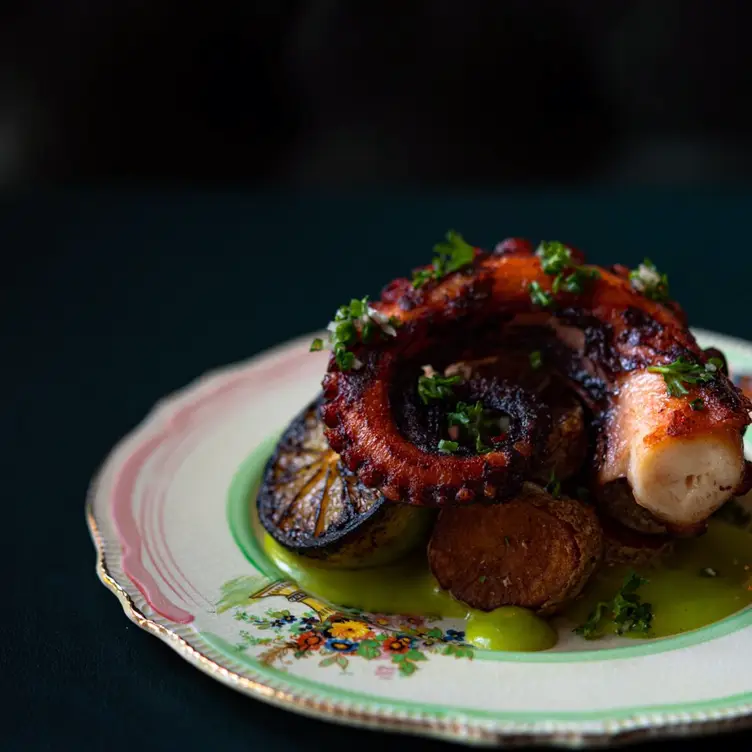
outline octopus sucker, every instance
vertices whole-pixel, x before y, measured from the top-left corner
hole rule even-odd
[[[582,283],[561,289],[529,242],[514,238],[499,245],[493,254],[475,249],[463,267],[440,275],[438,269],[423,269],[425,284],[416,287],[410,279],[396,279],[384,288],[380,301],[370,303],[373,321],[390,323],[385,335],[351,342],[348,351],[358,367],[343,367],[341,352],[332,354],[323,384],[322,418],[330,445],[365,486],[379,490],[387,499],[415,505],[442,506],[504,502],[519,493],[525,480],[539,480],[552,451],[556,410],[551,397],[528,386],[518,387],[497,373],[485,380],[474,375],[455,388],[454,403],[436,408],[418,404],[414,386],[425,364],[430,363],[442,374],[466,360],[503,359],[506,337],[537,340],[551,376],[577,396],[577,410],[587,411],[596,455],[589,485],[597,490],[623,478],[636,502],[660,526],[687,530],[699,525],[745,483],[747,475],[741,436],[750,419],[751,403],[729,380],[724,367],[714,366],[714,354],[703,352],[687,327],[685,314],[676,304],[647,297],[623,267],[586,266],[584,254],[570,247],[568,267],[581,269]],[[483,441],[476,431],[476,448],[456,440],[463,429],[445,423],[458,403],[499,420],[498,436],[489,428]],[[708,372],[675,395],[660,371],[679,362]]]

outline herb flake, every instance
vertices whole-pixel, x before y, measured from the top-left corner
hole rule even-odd
[[[542,364],[542,354],[540,350],[536,350],[531,352],[529,357],[530,361],[530,365],[533,370],[537,370],[541,368]]]
[[[360,342],[367,343],[373,340],[375,336],[397,336],[397,329],[400,323],[396,318],[387,316],[370,305],[368,296],[361,299],[352,299],[349,303],[338,308],[333,319],[327,327],[329,334],[328,342],[320,338],[314,339],[309,350],[314,352],[326,349],[332,350],[337,365],[344,372],[363,365],[349,349]]]
[[[412,283],[414,288],[418,288],[432,280],[439,280],[453,272],[458,271],[472,263],[475,257],[475,248],[465,241],[462,235],[453,230],[449,230],[446,234],[446,240],[435,245],[433,249],[435,255],[430,269],[422,269],[414,272]]]
[[[443,453],[452,453],[456,452],[459,448],[458,442],[447,440],[439,440],[438,447],[439,451]]]
[[[606,618],[610,618],[614,625],[614,630],[617,635],[631,633],[647,635],[651,627],[653,618],[652,604],[648,603],[643,603],[636,591],[643,585],[649,581],[632,571],[625,579],[621,588],[611,600],[599,602],[590,614],[586,622],[576,627],[573,631],[588,640],[597,639],[603,636],[603,623]]]
[[[528,285],[528,290],[532,303],[541,307],[546,308],[554,306],[554,296],[549,292],[545,291],[537,281],[533,281]]]
[[[554,470],[552,470],[549,480],[544,489],[557,500],[561,497],[561,481],[557,478]]]
[[[553,307],[555,303],[554,296],[562,291],[577,295],[582,294],[589,282],[598,278],[600,274],[596,269],[574,264],[571,249],[560,241],[542,241],[535,254],[540,258],[542,271],[546,274],[554,277],[550,293],[543,291],[538,282],[532,282],[529,286],[528,290],[533,303],[542,307]]]
[[[715,379],[718,372],[722,367],[722,362],[717,358],[711,358],[706,364],[694,363],[680,355],[676,360],[666,365],[656,366],[649,366],[647,370],[652,373],[662,374],[666,384],[668,394],[673,397],[680,397],[690,393],[685,384],[694,385],[711,381]]]
[[[482,402],[478,401],[473,405],[460,401],[452,412],[447,413],[447,419],[450,427],[457,426],[473,444],[476,452],[482,454],[492,451],[492,447],[485,443],[487,436],[497,435],[501,429],[499,416],[489,411],[484,409]]]
[[[632,287],[641,293],[647,298],[656,302],[666,302],[670,299],[668,279],[666,274],[660,272],[649,258],[645,258],[643,262],[639,265],[637,269],[630,272],[629,279]]]
[[[459,374],[448,377],[435,373],[431,375],[421,375],[418,380],[418,394],[425,405],[432,401],[439,401],[451,398],[453,395],[453,386],[461,383],[463,379]]]

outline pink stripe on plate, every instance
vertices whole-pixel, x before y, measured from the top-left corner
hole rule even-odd
[[[124,571],[142,593],[151,607],[162,616],[176,623],[185,624],[193,622],[194,616],[177,605],[162,593],[157,583],[142,561],[142,541],[141,532],[132,512],[131,500],[142,465],[164,438],[161,433],[143,444],[130,456],[123,466],[118,477],[112,499],[112,507],[113,517],[123,550],[122,566]]]
[[[184,624],[192,622],[195,617],[163,593],[155,579],[145,566],[142,555],[144,546],[143,533],[133,515],[132,502],[136,484],[143,465],[155,449],[173,432],[182,430],[193,415],[205,404],[225,394],[244,382],[265,381],[289,369],[291,362],[308,355],[308,350],[301,347],[285,353],[268,364],[251,365],[248,369],[232,374],[219,387],[201,394],[195,402],[186,405],[169,416],[158,434],[144,441],[124,462],[116,478],[111,497],[111,508],[117,534],[123,551],[122,564],[123,571],[136,586],[154,611],[173,622]],[[187,583],[195,590],[194,586],[185,578]],[[167,583],[176,596],[175,590]]]

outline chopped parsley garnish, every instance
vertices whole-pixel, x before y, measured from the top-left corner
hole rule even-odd
[[[453,391],[452,386],[461,383],[463,379],[460,375],[455,375],[448,377],[435,373],[429,376],[427,375],[421,375],[418,380],[418,393],[424,404],[428,404],[431,400],[438,401],[453,397]]]
[[[706,567],[700,570],[700,576],[709,578],[713,578],[718,576],[718,571],[711,567]]]
[[[669,300],[669,287],[667,275],[659,272],[655,265],[647,257],[637,269],[630,272],[629,277],[631,283],[634,288],[650,299],[657,302],[665,302]]]
[[[620,590],[611,600],[599,602],[590,614],[586,622],[572,630],[586,639],[597,639],[603,635],[602,628],[604,620],[608,618],[613,622],[615,634],[622,635],[626,633],[647,634],[650,629],[653,618],[652,607],[650,603],[643,603],[636,590],[649,581],[632,572],[626,578]]]
[[[435,245],[433,249],[435,255],[430,269],[424,269],[414,272],[412,283],[414,288],[418,288],[432,280],[439,280],[451,273],[459,270],[472,263],[475,257],[475,248],[466,242],[461,235],[453,230],[449,230],[446,235],[446,240]]]
[[[599,272],[595,269],[573,264],[571,249],[559,241],[542,241],[536,253],[541,261],[541,268],[545,274],[554,276],[551,293],[544,291],[537,282],[532,282],[528,288],[532,302],[542,307],[552,307],[555,302],[553,297],[561,291],[579,295],[583,293],[588,283],[600,276]]]
[[[554,299],[552,294],[544,290],[537,281],[534,281],[529,284],[528,289],[531,300],[534,304],[543,307],[552,307],[554,304]]]
[[[487,578],[485,575],[481,575],[478,579],[479,583],[483,584],[484,583],[486,582]]]
[[[367,343],[373,340],[374,336],[397,336],[396,327],[400,325],[397,319],[388,317],[370,305],[367,296],[359,300],[353,298],[349,304],[343,305],[336,311],[334,319],[327,327],[329,334],[329,342],[317,337],[311,344],[310,351],[332,350],[338,367],[343,371],[360,368],[362,364],[348,348],[360,342]]]
[[[448,453],[452,453],[456,452],[459,448],[458,442],[446,440],[440,440],[438,444],[438,448],[440,452]]]
[[[693,411],[701,411],[704,406],[704,401],[700,398],[696,398],[690,402],[690,406]]]
[[[558,241],[542,241],[535,254],[541,259],[541,267],[545,274],[550,275],[557,275],[572,265],[571,250],[565,245]]]
[[[552,287],[553,294],[557,294],[561,290],[574,294],[582,294],[588,282],[595,279],[599,278],[600,274],[597,270],[583,267],[577,267],[568,275],[559,274],[554,280]]]
[[[482,402],[478,401],[473,405],[461,401],[456,404],[455,411],[447,413],[449,426],[458,426],[467,439],[473,443],[476,453],[481,454],[491,452],[493,448],[485,443],[489,436],[493,437],[501,433],[501,424],[500,417],[492,412],[484,409]]]
[[[560,498],[561,494],[561,481],[557,478],[554,470],[552,470],[549,480],[545,487],[545,490],[556,499]]]
[[[649,372],[662,374],[666,383],[668,395],[675,397],[680,397],[690,393],[685,384],[693,385],[712,381],[723,366],[722,361],[718,358],[711,358],[706,364],[694,363],[681,356],[669,364],[661,366],[651,366],[647,368]]]
[[[540,350],[536,350],[531,352],[529,357],[530,361],[531,368],[534,370],[538,370],[542,365],[542,354]]]

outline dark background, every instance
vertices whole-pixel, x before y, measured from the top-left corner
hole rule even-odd
[[[385,281],[430,258],[431,247],[450,226],[486,248],[508,235],[560,239],[585,249],[594,262],[636,264],[647,254],[669,273],[672,289],[695,325],[749,338],[749,220],[752,213],[749,33],[752,5],[744,2],[301,2],[191,3],[28,0],[4,5],[0,24],[0,434],[5,512],[6,589],[0,627],[0,685],[5,690],[3,746],[9,749],[129,749],[143,743],[167,749],[323,749],[397,740],[303,719],[240,696],[205,677],[127,621],[114,597],[98,584],[82,510],[88,481],[115,442],[139,422],[156,400],[205,372],[321,326],[341,301],[377,291]],[[436,745],[410,740],[419,750]]]
[[[725,0],[500,0],[496,2],[281,0],[205,3],[122,0],[6,0],[6,19],[0,25],[0,184],[103,180],[299,185],[401,183],[466,186],[556,182],[691,182],[748,180],[752,168],[751,117],[748,96],[752,82],[751,3]]]

